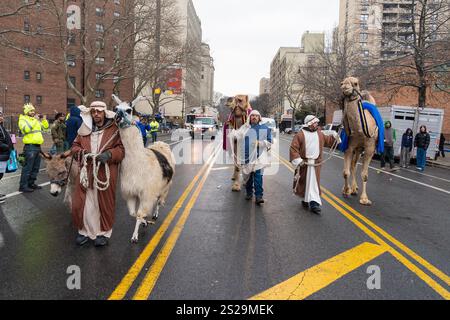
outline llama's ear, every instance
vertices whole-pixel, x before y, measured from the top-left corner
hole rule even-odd
[[[49,153],[45,153],[41,151],[40,154],[46,161],[48,161],[52,160],[52,155]]]
[[[119,97],[114,94],[112,96],[113,99],[118,105],[122,103],[122,102]]]

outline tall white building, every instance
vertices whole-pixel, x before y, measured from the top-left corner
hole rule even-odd
[[[214,102],[214,73],[215,71],[213,58],[211,57],[210,48],[208,44],[202,43],[201,68],[200,94],[201,102],[201,106],[213,106]]]
[[[310,59],[314,59],[317,54],[324,51],[324,42],[325,38],[324,33],[315,33],[305,32],[302,37],[302,43],[300,47],[280,47],[271,64],[270,75],[270,102],[273,109],[277,113],[283,117],[292,119],[293,112],[286,94],[286,84],[293,79],[301,66],[306,66]],[[300,90],[301,88],[294,84],[290,90]]]

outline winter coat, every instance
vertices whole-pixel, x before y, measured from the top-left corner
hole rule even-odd
[[[415,147],[425,149],[423,150],[427,150],[429,148],[430,142],[430,135],[427,133],[423,133],[421,132],[417,134],[415,138],[415,144],[414,142]]]
[[[138,121],[136,123],[137,126],[140,130],[141,134],[144,139],[147,137],[147,131],[150,131],[151,129],[150,125],[146,124],[148,125],[142,123]]]
[[[44,119],[43,120],[39,120],[33,117],[23,114],[22,113],[19,117],[18,125],[21,132],[24,136],[23,139],[23,143],[26,144],[42,145],[44,143],[44,139],[42,133],[44,129],[48,129],[49,127],[48,121]]]
[[[445,140],[446,142],[445,136],[442,134],[441,134],[439,142],[439,150],[444,150]]]
[[[10,156],[10,152],[13,150],[13,146],[10,135],[9,134],[2,124],[0,124],[0,161],[8,161]]]
[[[404,133],[402,138],[402,142],[401,146],[402,148],[406,148],[410,150],[411,152],[413,145],[413,136],[406,133]]]
[[[67,137],[66,139],[70,147],[73,143],[78,134],[79,129],[82,124],[82,120],[80,115],[81,111],[78,107],[71,107],[70,112],[70,116],[68,120],[66,122],[66,133]]]
[[[66,140],[66,126],[64,122],[55,121],[52,127],[51,131],[53,142],[57,145],[63,145],[65,140]]]

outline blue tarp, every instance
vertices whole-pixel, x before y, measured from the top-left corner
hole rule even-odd
[[[368,102],[364,101],[363,104],[363,108],[364,110],[368,110],[374,118],[377,124],[379,131],[378,129],[378,134],[377,153],[379,154],[383,154],[384,152],[384,123],[380,113],[379,112],[376,106]],[[339,146],[339,150],[343,152],[347,151],[348,145],[348,137],[344,129],[341,133],[341,138],[342,142]]]

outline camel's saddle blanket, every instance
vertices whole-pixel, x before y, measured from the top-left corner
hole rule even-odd
[[[380,113],[376,106],[366,101],[359,104],[361,105],[363,110],[368,110],[375,120],[378,128],[378,134],[377,151],[380,155],[384,153],[384,123]],[[348,148],[348,137],[344,129],[341,133],[341,138],[342,142],[339,147],[339,151],[345,152]],[[367,124],[365,118],[361,115],[360,120],[361,118],[361,124],[366,135],[368,132]]]

